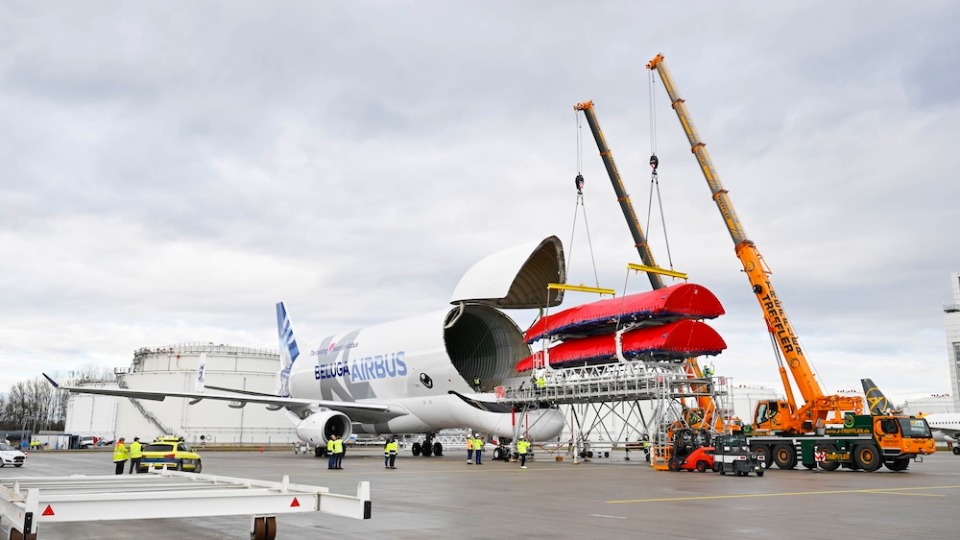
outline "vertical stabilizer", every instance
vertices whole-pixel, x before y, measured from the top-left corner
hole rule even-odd
[[[892,413],[892,407],[884,394],[879,389],[870,378],[861,380],[862,384],[871,415],[883,415]]]
[[[289,379],[292,367],[299,356],[299,350],[293,334],[292,326],[283,302],[276,303],[279,344],[279,351],[281,363],[281,368],[278,374],[278,395],[282,397],[290,397],[289,386]]]

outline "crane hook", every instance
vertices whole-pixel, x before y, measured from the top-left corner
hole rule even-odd
[[[584,186],[584,182],[585,182],[583,177],[582,174],[578,174],[575,179],[575,184],[577,189],[578,195],[582,195],[582,190]]]
[[[659,162],[658,158],[656,154],[652,154],[650,158],[649,163],[652,168],[654,172],[656,172],[658,167]]]

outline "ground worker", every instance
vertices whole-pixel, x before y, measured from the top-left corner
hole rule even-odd
[[[467,439],[467,464],[473,464],[474,444],[474,439],[473,434],[468,434]]]
[[[391,437],[387,445],[388,456],[389,460],[389,469],[396,469],[395,464],[399,449],[399,445],[395,438]]]
[[[135,437],[133,442],[130,446],[130,466],[129,473],[140,472],[139,467],[142,456],[142,445],[139,441],[139,437]]]
[[[344,450],[342,437],[337,436],[334,441],[335,469],[342,469],[342,462]]]
[[[642,436],[642,445],[645,456],[646,462],[650,463],[650,455],[652,444],[647,433]]]
[[[115,474],[119,475],[123,474],[126,462],[130,455],[128,450],[124,443],[125,439],[121,437],[117,442],[114,448],[113,461],[115,464]]]
[[[327,447],[326,447],[328,458],[328,469],[334,469],[336,464],[336,457],[334,453],[336,435],[331,435],[327,442]]]
[[[483,438],[478,434],[474,437],[474,452],[475,464],[482,465],[482,455],[483,449],[485,442]]]
[[[516,444],[517,450],[519,457],[522,470],[527,468],[525,464],[526,460],[527,454],[530,444],[522,434]]]

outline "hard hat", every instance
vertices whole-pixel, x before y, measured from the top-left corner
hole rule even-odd
[[[522,440],[526,438],[522,435],[520,435],[519,438],[520,439]]]

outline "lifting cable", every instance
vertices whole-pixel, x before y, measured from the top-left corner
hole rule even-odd
[[[571,234],[571,238],[568,251],[567,268],[571,268],[573,249],[573,241],[576,229],[578,215],[582,207],[584,224],[586,231],[591,262],[593,269],[596,287],[599,287],[599,280],[592,245],[583,194],[583,189],[585,182],[582,173],[582,124],[580,111],[575,111],[577,122],[577,175],[575,179],[575,184],[577,191],[577,199]]]
[[[650,193],[648,199],[648,208],[646,230],[650,232],[650,220],[652,213],[652,203],[655,190],[658,203],[664,235],[665,243],[668,259],[669,268],[674,269],[668,238],[665,218],[659,186],[658,171],[659,160],[657,156],[656,117],[656,107],[655,96],[656,92],[654,76],[654,71],[650,69],[648,90],[649,98],[650,126],[651,156],[649,162],[652,169],[651,176]]]

